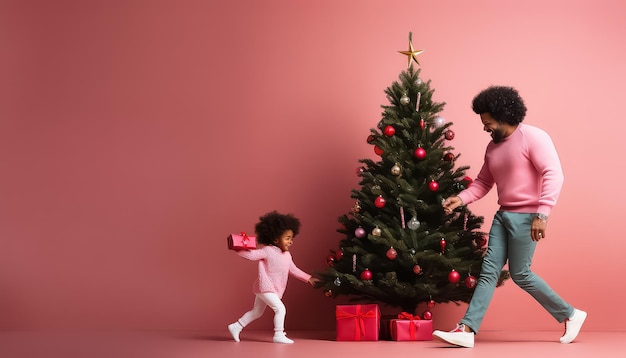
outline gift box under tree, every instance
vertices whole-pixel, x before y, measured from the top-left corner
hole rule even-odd
[[[359,304],[355,305],[336,305],[336,335],[337,341],[376,341],[379,339],[380,319],[381,317],[379,308],[377,304],[366,304],[362,305]]]
[[[421,341],[432,340],[432,330],[433,332],[432,320],[421,320],[419,316],[414,316],[405,312],[403,312],[398,315],[398,319],[391,320],[391,336],[394,341]]]

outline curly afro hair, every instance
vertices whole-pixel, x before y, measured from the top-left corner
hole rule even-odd
[[[301,225],[299,219],[290,214],[281,214],[276,211],[272,211],[259,217],[260,221],[256,224],[255,229],[257,236],[257,241],[262,244],[267,245],[274,245],[274,240],[280,238],[285,231],[292,230],[294,238],[299,233],[300,225]]]
[[[516,90],[512,87],[500,86],[492,86],[484,90],[474,97],[472,104],[472,109],[476,114],[489,113],[496,121],[513,125],[521,123],[525,116],[527,109],[522,99]]]

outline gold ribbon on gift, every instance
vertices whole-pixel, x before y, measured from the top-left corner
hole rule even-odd
[[[377,317],[376,316],[375,308],[367,312],[361,312],[361,306],[356,304],[356,312],[355,314],[343,311],[338,308],[336,311],[336,319],[346,319],[355,318],[357,322],[355,326],[355,340],[359,341],[361,339],[361,335],[365,335],[365,319],[373,318]]]

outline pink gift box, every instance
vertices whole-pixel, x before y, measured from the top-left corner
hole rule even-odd
[[[391,321],[391,335],[393,340],[398,341],[421,341],[432,340],[432,330],[433,332],[432,320],[408,319],[396,319]]]
[[[336,305],[336,333],[337,341],[377,341],[379,337],[380,319],[381,317],[379,308],[377,304],[366,304],[362,305]]]
[[[233,234],[229,235],[227,239],[228,243],[228,248],[232,250],[245,250],[256,249],[256,237],[252,236],[249,236],[243,232],[239,234]]]

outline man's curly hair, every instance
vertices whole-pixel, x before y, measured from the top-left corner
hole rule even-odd
[[[522,99],[516,90],[512,87],[500,86],[492,86],[484,90],[474,97],[472,104],[472,109],[476,114],[489,113],[496,121],[513,125],[521,123],[525,116],[527,109]]]
[[[255,229],[257,236],[257,241],[262,244],[267,245],[274,245],[274,240],[280,238],[285,231],[289,230],[293,230],[293,238],[299,233],[300,225],[300,220],[291,214],[281,214],[276,211],[272,211],[263,215],[259,219],[260,221],[256,224]]]

